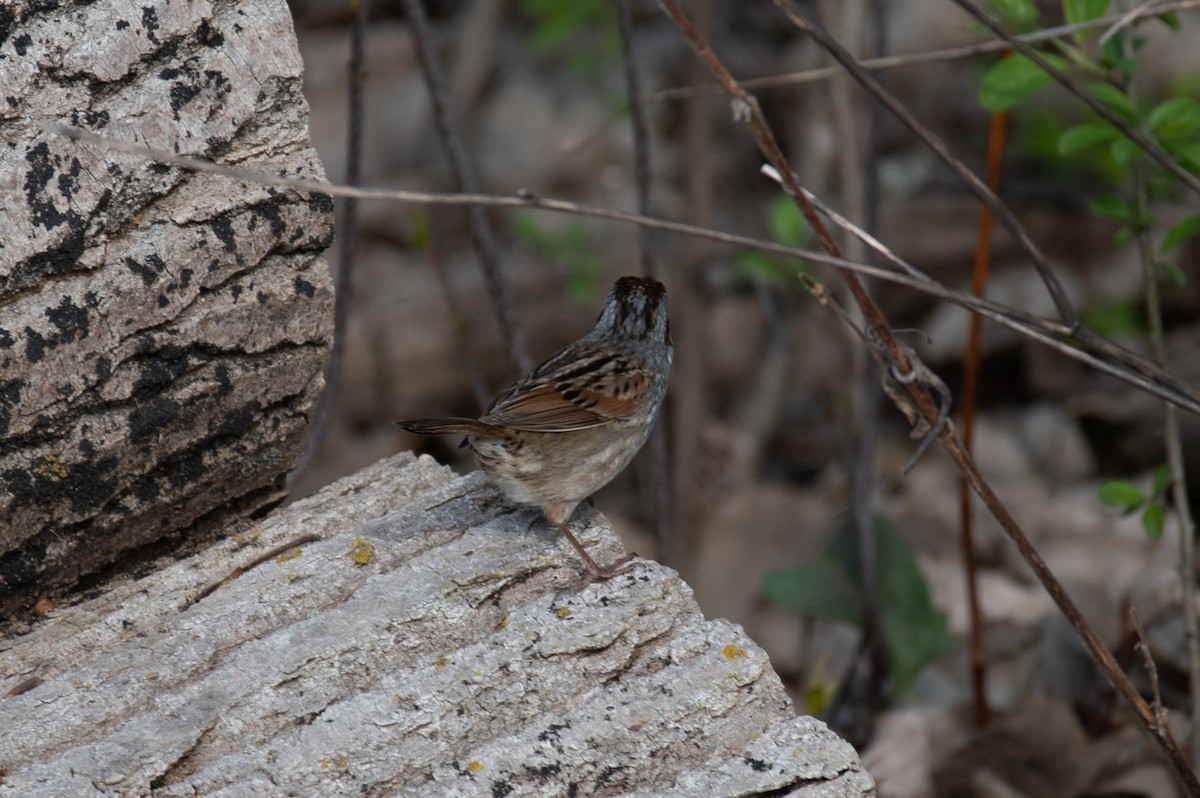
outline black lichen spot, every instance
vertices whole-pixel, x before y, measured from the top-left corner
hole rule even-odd
[[[189,83],[181,80],[173,83],[169,91],[169,102],[172,109],[174,119],[177,121],[180,119],[179,112],[183,107],[200,93],[201,87],[194,83]]]
[[[0,594],[9,595],[16,595],[26,590],[36,582],[47,560],[47,545],[43,540],[33,541],[0,556]]]
[[[142,502],[147,503],[155,502],[159,497],[161,493],[158,482],[153,476],[148,474],[140,477],[132,484],[131,489],[134,496]]]
[[[86,310],[75,305],[70,297],[63,297],[57,307],[45,309],[45,314],[58,331],[55,343],[71,342],[85,339],[89,333],[89,316]]]
[[[12,379],[0,383],[0,436],[6,436],[11,426],[12,409],[20,403],[21,391],[25,385],[24,381],[17,379]]]
[[[28,34],[23,34],[13,39],[13,45],[18,55],[23,56],[27,54],[27,49],[33,42],[31,36]]]
[[[48,144],[41,141],[26,152],[25,159],[29,165],[24,184],[28,204],[31,210],[32,222],[48,230],[72,221],[73,212],[62,213],[50,198],[48,188],[56,174],[59,158],[51,156]]]
[[[78,260],[84,251],[86,226],[82,218],[73,210],[64,215],[71,230],[58,246],[39,253],[29,258],[10,272],[7,280],[0,275],[0,286],[6,291],[13,291],[36,284],[43,276],[70,271],[77,266]]]
[[[257,420],[261,415],[261,410],[257,404],[251,403],[226,414],[216,426],[215,434],[223,437],[242,438],[254,429]]]
[[[216,394],[218,398],[227,396],[233,392],[233,386],[228,367],[223,364],[219,364],[214,368],[214,373],[219,385]]]
[[[491,788],[491,795],[495,798],[504,798],[513,792],[514,789],[512,785],[505,781],[500,780],[492,783]]]
[[[142,24],[146,32],[147,40],[151,43],[156,45],[161,44],[156,32],[160,27],[156,12],[153,6],[144,6],[142,9]]]
[[[71,157],[70,166],[68,170],[58,174],[57,184],[60,194],[69,199],[73,196],[78,184],[78,178],[82,170],[81,163],[78,158]]]
[[[181,71],[175,67],[168,67],[161,70],[158,74],[159,78],[165,81],[174,79],[180,75]]]
[[[0,6],[0,44],[7,40],[16,22],[16,13],[10,6]]]
[[[256,299],[260,305],[266,305],[270,298],[266,292],[260,291],[256,295]]]
[[[124,260],[125,266],[132,272],[141,278],[145,286],[153,285],[161,273],[167,268],[165,263],[158,255],[150,254],[144,263],[127,256]]]
[[[107,357],[101,357],[97,362],[95,370],[98,380],[103,381],[108,379],[112,372],[112,360]]]
[[[273,200],[260,203],[254,206],[254,211],[257,215],[262,217],[268,224],[274,237],[281,240],[286,232],[286,224],[279,206],[280,200]]]
[[[4,487],[5,491],[11,498],[11,508],[16,509],[30,504],[34,497],[33,490],[33,481],[30,473],[22,469],[9,469],[0,474],[0,482]]]
[[[241,286],[235,284],[230,287],[230,295],[232,300],[236,302],[244,290]]]
[[[35,330],[30,327],[26,327],[26,357],[29,363],[35,364],[41,361],[44,357],[46,346],[45,338]]]
[[[224,42],[224,38],[220,31],[212,27],[207,19],[201,21],[201,23],[195,34],[196,40],[203,45],[214,48],[222,46]]]
[[[188,351],[176,345],[167,345],[155,350],[151,349],[153,343],[148,343],[147,348],[138,353],[143,357],[138,363],[140,374],[133,387],[133,398],[139,401],[148,396],[155,396],[185,373],[190,367],[191,359]]]
[[[332,195],[321,193],[313,193],[310,197],[307,203],[310,209],[322,214],[329,214],[333,212],[334,208]]]
[[[180,271],[179,280],[179,287],[183,289],[188,288],[194,275],[193,270],[185,268]]]
[[[116,491],[118,482],[116,476],[119,460],[111,456],[95,460],[83,460],[69,464],[69,475],[65,480],[52,477],[38,478],[37,490],[39,501],[55,501],[68,500],[74,512],[81,515],[91,513],[108,502]]]
[[[559,732],[564,729],[569,729],[571,724],[556,724],[552,723],[546,729],[539,733],[538,738],[539,742],[550,742],[551,740],[558,742],[560,738]]]
[[[558,775],[561,771],[561,766],[557,763],[550,763],[537,768],[529,765],[524,766],[525,771],[531,775],[540,777],[544,779],[548,779]]]
[[[759,759],[748,757],[744,757],[744,762],[753,770],[761,773],[772,769],[772,765],[769,763]]]
[[[204,460],[206,451],[212,449],[212,443],[202,443],[171,456],[163,462],[160,471],[172,487],[178,490],[193,485],[202,479],[207,474]]]
[[[169,300],[165,294],[160,294],[157,299],[157,303],[158,307],[163,308],[167,307],[169,304]]]
[[[15,341],[10,331],[4,328],[0,327],[0,349],[8,350],[11,349]]]
[[[123,20],[117,20],[114,27],[118,30],[122,30],[127,29],[130,25],[129,21]]]
[[[179,403],[161,396],[149,396],[139,400],[129,419],[129,439],[132,444],[139,445],[148,442],[179,414],[180,408]]]
[[[222,217],[213,220],[210,226],[215,236],[223,243],[225,251],[230,253],[235,252],[236,248],[235,243],[235,234],[231,222],[228,218]]]
[[[295,291],[307,298],[312,299],[315,294],[315,286],[311,283],[303,279],[299,276],[295,276],[294,281]]]

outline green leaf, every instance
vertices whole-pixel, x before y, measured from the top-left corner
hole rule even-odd
[[[1095,215],[1118,221],[1129,222],[1132,218],[1132,211],[1121,199],[1114,195],[1106,193],[1092,197],[1089,201],[1089,207]]]
[[[538,245],[545,239],[546,235],[541,224],[532,212],[524,211],[519,211],[510,215],[508,226],[514,236],[530,244]]]
[[[1130,300],[1119,300],[1114,302],[1097,304],[1088,308],[1083,315],[1084,322],[1090,328],[1101,335],[1111,338],[1124,334],[1142,331],[1140,311],[1141,304]]]
[[[1161,103],[1151,110],[1147,118],[1147,122],[1151,130],[1163,137],[1186,136],[1193,134],[1200,129],[1200,103],[1190,97],[1175,97]]]
[[[1087,85],[1086,90],[1089,95],[1103,104],[1115,113],[1128,121],[1137,121],[1137,115],[1126,93],[1109,83],[1096,82]]]
[[[898,691],[904,692],[923,665],[951,650],[953,644],[944,616],[933,607],[924,579],[911,550],[886,522],[879,519],[876,523],[879,598],[882,616],[881,620],[890,655],[892,677]],[[861,606],[857,538],[846,526],[830,541],[818,565],[770,572],[763,580],[762,589],[769,602],[788,610],[861,624]]]
[[[1200,215],[1193,215],[1172,226],[1165,236],[1160,248],[1160,252],[1164,253],[1181,245],[1200,232]]]
[[[924,665],[951,650],[953,644],[944,616],[933,607],[925,581],[911,549],[885,520],[876,519],[876,534],[880,607],[884,634],[887,639],[891,663],[891,674],[898,692],[903,693]],[[859,571],[856,537],[848,527],[830,545],[829,556],[841,564],[857,583]]]
[[[780,243],[792,246],[799,246],[804,240],[808,231],[807,223],[799,209],[791,198],[785,194],[780,194],[770,204],[768,210],[768,223],[770,232],[773,239]]]
[[[738,253],[736,260],[738,271],[746,277],[759,277],[768,281],[776,281],[783,277],[785,268],[781,262],[759,252],[751,251]]]
[[[1169,12],[1155,16],[1155,18],[1162,22],[1167,27],[1176,33],[1182,28],[1177,13],[1173,12]]]
[[[1176,284],[1177,286],[1182,288],[1187,286],[1188,280],[1187,276],[1180,267],[1172,263],[1162,262],[1159,265]]]
[[[1063,5],[1065,19],[1068,24],[1073,24],[1090,21],[1102,17],[1107,11],[1110,0],[1064,0]]]
[[[1166,145],[1168,150],[1184,167],[1193,172],[1200,172],[1200,141],[1189,141],[1181,142],[1167,141]]]
[[[1150,504],[1143,513],[1142,518],[1142,523],[1147,536],[1152,539],[1157,539],[1162,536],[1164,528],[1165,515],[1163,506],[1158,504]]]
[[[1076,125],[1063,132],[1058,140],[1058,152],[1062,155],[1070,155],[1096,144],[1110,141],[1120,135],[1116,128],[1106,122],[1089,122]]]
[[[1153,479],[1153,496],[1160,496],[1171,482],[1171,471],[1168,463],[1162,463],[1156,468]]]
[[[1128,480],[1109,480],[1101,484],[1098,492],[1099,498],[1104,504],[1130,509],[1138,507],[1145,502],[1146,498],[1138,488]]]
[[[1034,0],[989,0],[990,4],[997,10],[1003,19],[1015,27],[1019,28],[1022,32],[1036,24],[1038,16],[1038,12]]]
[[[412,232],[409,239],[410,246],[418,252],[427,253],[432,249],[432,234],[430,216],[425,210],[418,209],[411,213],[412,227]]]
[[[814,566],[778,570],[767,573],[762,582],[762,591],[768,602],[783,609],[802,614],[850,622],[856,625],[861,625],[861,600],[857,587],[838,564],[826,561]]]
[[[1019,104],[1039,90],[1046,87],[1051,81],[1050,75],[1024,55],[1014,54],[999,60],[985,74],[979,90],[980,103],[987,109],[993,111],[1007,110]],[[1057,69],[1064,69],[1066,64],[1063,58],[1043,54],[1044,58]]]
[[[1114,140],[1110,146],[1110,152],[1115,162],[1122,166],[1128,165],[1132,160],[1142,153],[1141,147],[1128,138],[1122,136]]]

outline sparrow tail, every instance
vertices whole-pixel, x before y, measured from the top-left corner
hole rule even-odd
[[[474,419],[464,418],[442,418],[399,421],[395,423],[408,431],[419,434],[456,434],[473,435],[481,437],[500,437],[499,429]]]

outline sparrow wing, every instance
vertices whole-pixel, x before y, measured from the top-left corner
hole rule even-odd
[[[634,415],[639,400],[652,385],[653,375],[628,356],[592,346],[582,347],[577,344],[561,351],[540,366],[526,378],[508,389],[495,400],[480,420],[484,423],[533,432],[564,432],[591,428],[630,418]]]

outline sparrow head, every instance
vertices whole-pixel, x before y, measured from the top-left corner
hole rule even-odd
[[[668,319],[666,290],[663,284],[654,279],[628,276],[618,279],[610,291],[591,335],[632,339],[645,339],[671,346],[670,328]]]

